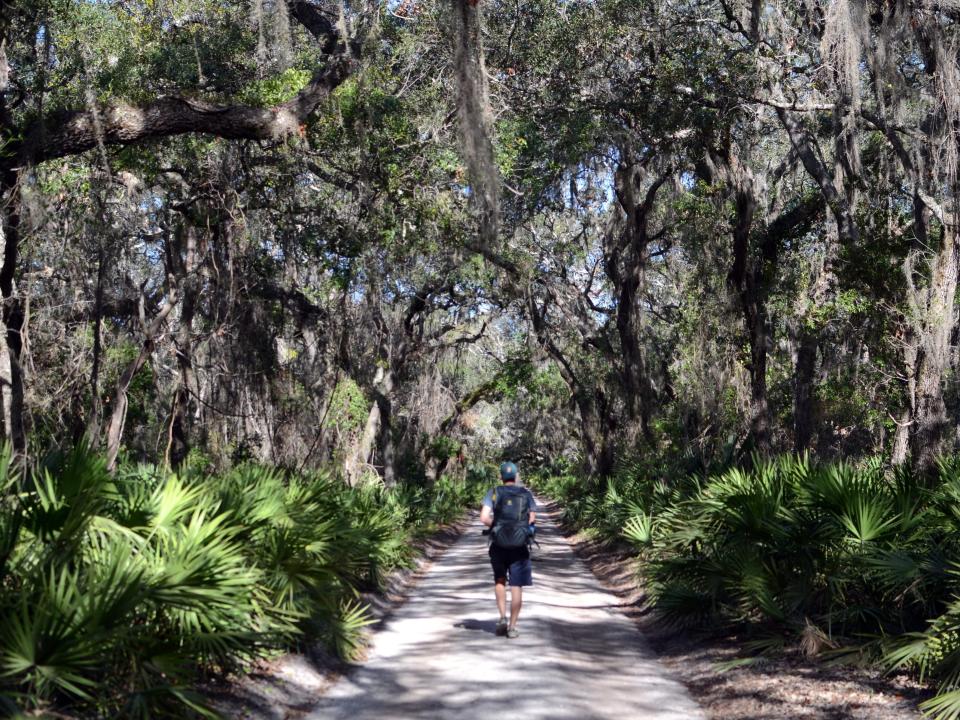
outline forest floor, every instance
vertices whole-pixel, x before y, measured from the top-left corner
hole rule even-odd
[[[709,636],[667,628],[645,609],[644,593],[638,577],[636,560],[628,548],[612,546],[585,535],[568,532],[567,537],[578,557],[583,560],[604,585],[618,597],[620,610],[636,624],[664,666],[683,683],[711,720],[784,720],[789,719],[846,720],[912,720],[921,717],[916,705],[933,694],[907,675],[884,676],[879,671],[824,664],[806,658],[797,651],[723,671],[722,664],[748,657],[744,649],[744,638],[734,636]]]

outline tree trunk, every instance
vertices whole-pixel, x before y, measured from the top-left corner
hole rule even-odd
[[[23,382],[21,361],[23,316],[21,302],[16,293],[15,279],[18,259],[20,210],[19,175],[16,171],[4,171],[0,187],[0,205],[2,209],[2,221],[0,225],[0,240],[2,244],[2,265],[0,269],[0,296],[3,304],[0,313],[0,411],[2,415],[3,435],[16,452],[23,452],[27,443],[23,417]]]
[[[370,457],[373,451],[374,442],[378,435],[381,425],[381,410],[377,401],[372,403],[364,429],[356,446],[346,458],[344,464],[344,473],[348,484],[354,486],[362,474],[361,467],[370,461]]]
[[[581,441],[584,449],[584,469],[588,476],[606,477],[612,472],[615,462],[615,442],[616,420],[612,416],[602,388],[593,387],[581,381],[570,362],[551,337],[545,318],[546,308],[537,306],[534,296],[530,293],[527,298],[528,316],[532,323],[538,340],[543,347],[558,364],[559,370],[572,395],[580,414]]]
[[[586,474],[593,477],[607,477],[612,473],[615,463],[615,447],[612,424],[609,418],[604,418],[606,402],[602,390],[598,389],[592,392],[588,388],[576,393],[576,399],[581,419],[581,433],[585,453],[584,462]]]
[[[926,300],[920,308],[921,323],[916,371],[916,404],[911,449],[916,466],[923,471],[932,471],[937,459],[945,450],[944,443],[950,426],[943,395],[943,385],[949,361],[950,340],[956,321],[955,301],[958,269],[957,254],[957,234],[948,224],[944,229],[942,245],[933,263],[929,289],[925,292]]]
[[[904,373],[906,389],[906,406],[901,410],[899,418],[894,418],[897,427],[894,438],[891,461],[893,465],[902,465],[909,460],[911,431],[916,409],[916,373],[918,350],[916,336],[912,328],[906,327],[904,341]]]
[[[177,360],[179,371],[178,387],[175,391],[171,411],[171,421],[165,462],[172,468],[179,468],[188,455],[190,448],[190,428],[192,424],[191,412],[194,406],[193,395],[197,386],[193,363],[193,323],[199,291],[196,275],[197,265],[197,229],[187,224],[179,230],[180,239],[172,249],[170,263],[176,271],[178,284],[181,289],[180,315],[175,342]]]
[[[637,274],[625,282],[620,289],[617,311],[617,326],[622,356],[621,374],[629,417],[639,423],[639,428],[645,439],[651,440],[650,420],[653,395],[644,350],[642,346],[638,300],[637,296],[641,286],[639,268]]]
[[[751,384],[750,405],[750,435],[757,450],[766,451],[770,444],[770,418],[766,376],[768,351],[772,341],[766,306],[766,292],[751,281],[746,290],[740,295],[745,323],[749,335],[751,357],[749,368]]]
[[[616,325],[620,347],[620,357],[611,358],[618,367],[629,419],[638,424],[643,437],[651,441],[650,421],[655,393],[649,374],[643,343],[640,295],[644,285],[644,275],[649,256],[649,219],[658,192],[671,174],[666,173],[655,178],[646,190],[642,191],[643,172],[637,163],[629,163],[617,169],[615,187],[617,200],[625,216],[625,222],[619,233],[609,233],[605,240],[605,268],[617,299]],[[625,158],[630,156],[630,149],[620,151]]]
[[[126,420],[128,400],[127,395],[130,386],[137,373],[140,371],[152,352],[155,340],[164,322],[178,301],[177,287],[173,285],[168,292],[164,305],[145,330],[144,340],[140,351],[137,356],[124,370],[113,393],[113,406],[107,432],[107,467],[111,472],[115,470]]]
[[[377,399],[381,419],[378,436],[378,449],[382,468],[381,472],[385,486],[392,487],[396,484],[395,453],[392,418],[393,414],[392,389],[392,381],[389,392],[378,394]]]
[[[895,466],[903,465],[907,460],[909,456],[909,450],[911,418],[912,412],[911,408],[905,408],[901,413],[899,419],[894,419],[897,427],[894,437],[891,456],[891,463]]]
[[[91,403],[85,431],[87,441],[90,447],[98,447],[100,440],[103,408],[100,390],[100,368],[102,356],[102,332],[104,281],[106,254],[101,240],[98,256],[97,281],[94,302],[92,366],[90,376],[90,383]]]
[[[371,462],[375,442],[381,465],[381,476],[385,485],[389,487],[395,485],[394,450],[392,424],[392,397],[394,389],[393,371],[380,366],[377,370],[373,383],[374,400],[369,411],[367,420],[358,443],[345,461],[345,474],[352,485],[361,474],[361,466]]]
[[[813,433],[813,406],[815,371],[819,344],[815,335],[803,327],[800,331],[795,370],[794,393],[794,451],[800,455],[809,449]]]
[[[753,179],[748,169],[735,162],[726,172],[734,187],[736,222],[733,233],[733,262],[727,280],[729,289],[734,293],[742,316],[750,347],[748,369],[750,376],[750,437],[756,449],[763,451],[768,449],[770,437],[770,425],[766,378],[767,354],[771,339],[766,307],[768,261],[775,260],[776,240],[766,234],[761,258],[751,260],[751,236],[757,204],[754,192]]]
[[[17,453],[25,451],[26,435],[23,424],[23,385],[20,360],[23,316],[14,286],[19,247],[20,197],[20,171],[15,162],[0,167],[0,256],[2,260],[0,267],[0,297],[2,304],[0,311],[0,415],[3,437]],[[4,21],[0,34],[0,128],[13,128],[5,94],[10,90],[10,70],[6,54],[7,25]],[[12,137],[14,133],[8,131],[7,136]]]

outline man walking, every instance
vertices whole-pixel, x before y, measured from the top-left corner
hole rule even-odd
[[[532,570],[528,544],[536,518],[536,505],[532,494],[528,489],[516,486],[519,476],[517,466],[511,462],[503,462],[500,467],[501,486],[490,489],[484,498],[481,510],[481,522],[490,529],[491,542],[489,553],[495,581],[495,592],[499,618],[496,628],[497,636],[518,637],[517,623],[522,603],[522,587],[532,585]],[[506,616],[506,586],[508,579],[511,589],[510,619],[508,624]]]

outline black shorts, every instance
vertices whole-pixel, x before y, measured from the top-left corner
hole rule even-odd
[[[528,547],[510,548],[501,548],[491,543],[489,553],[495,581],[507,577],[510,586],[532,586],[532,566]]]

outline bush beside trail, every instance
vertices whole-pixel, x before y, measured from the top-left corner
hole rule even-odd
[[[753,653],[797,646],[811,656],[870,663],[885,669],[907,669],[937,684],[938,694],[920,707],[935,718],[954,719],[960,716],[960,460],[943,460],[935,478],[925,478],[906,469],[889,470],[881,462],[817,464],[805,458],[784,457],[773,460],[755,459],[750,468],[734,468],[672,481],[626,467],[605,483],[581,480],[571,474],[535,479],[536,488],[562,502],[565,521],[607,539],[626,539],[642,559],[643,578],[651,603],[665,622],[680,626],[745,630]]]
[[[294,474],[248,464],[218,476],[191,472],[175,475],[151,466],[127,467],[111,476],[102,457],[80,449],[26,475],[13,470],[8,451],[0,459],[0,481],[5,489],[0,506],[0,716],[159,717],[213,716],[193,688],[201,678],[242,668],[245,663],[295,645],[301,638],[319,638],[344,659],[357,654],[368,619],[357,593],[378,588],[387,572],[412,562],[411,538],[455,519],[484,490],[479,482],[442,479],[431,487],[400,486],[388,489],[377,482],[352,488],[324,473]]]

